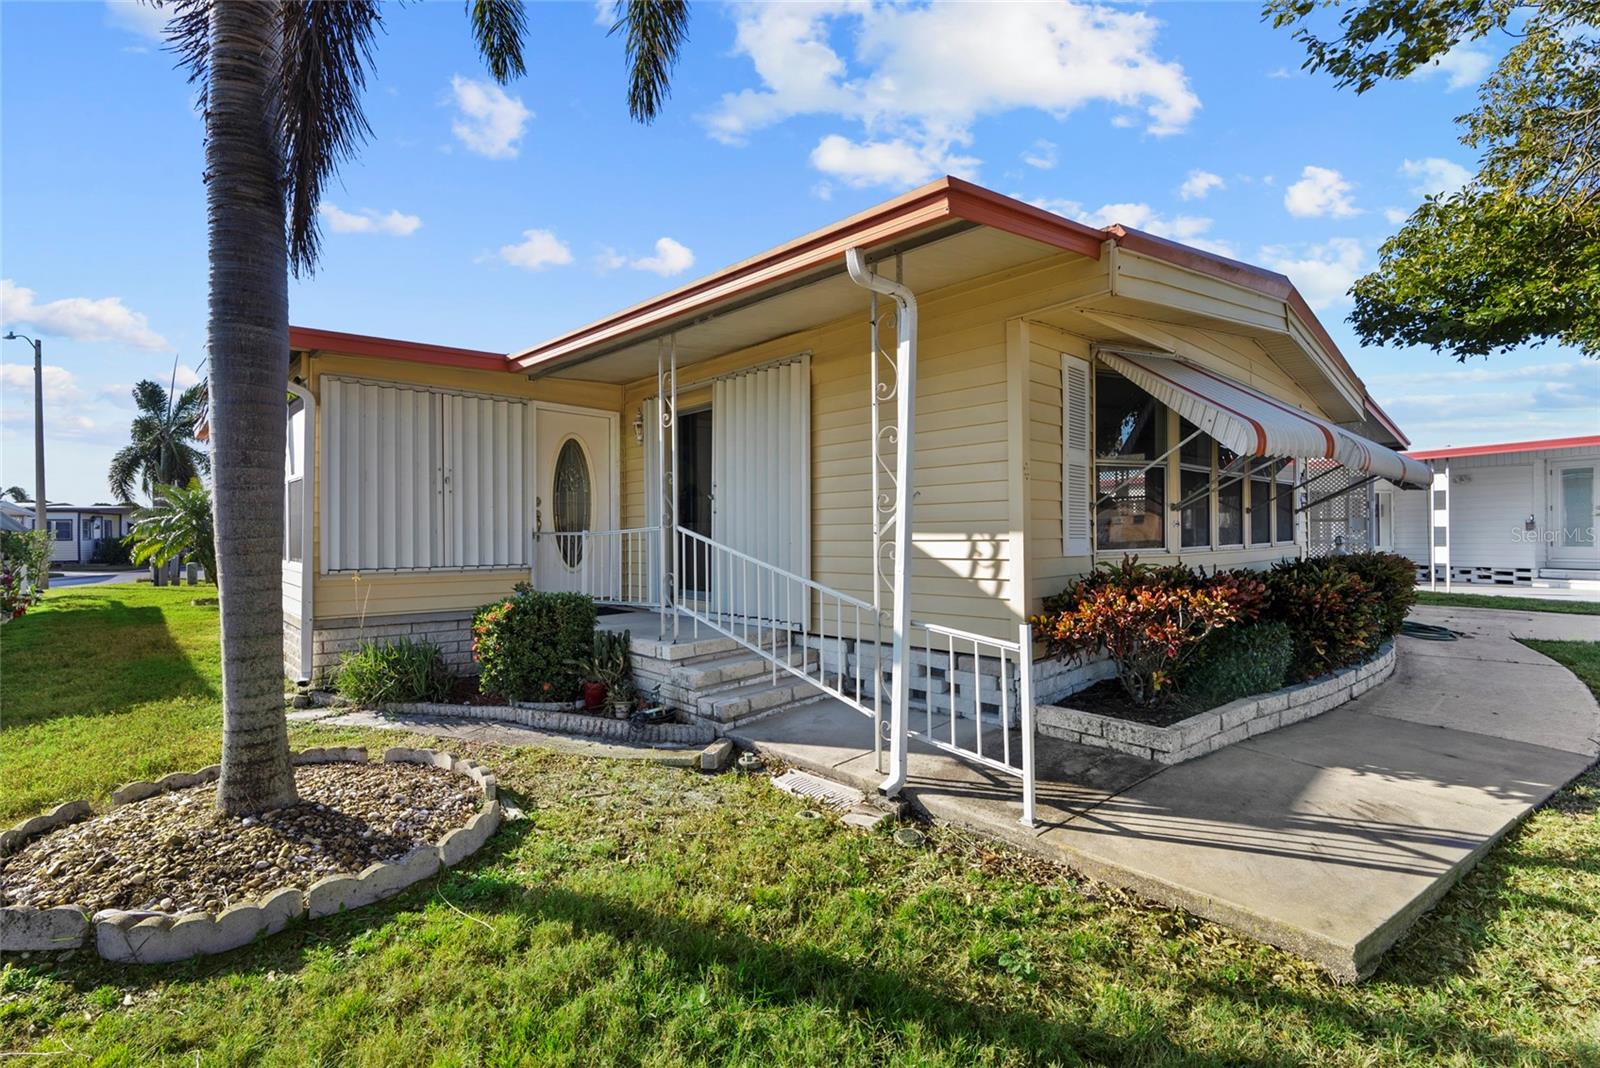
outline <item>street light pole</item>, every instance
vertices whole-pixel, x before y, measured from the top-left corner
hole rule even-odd
[[[36,529],[49,533],[46,498],[43,417],[42,350],[42,341],[12,332],[5,334],[5,340],[24,340],[30,343],[33,350],[35,390],[34,403],[35,424],[34,428],[35,446],[35,499]],[[49,565],[47,561],[41,574],[35,577],[36,588],[43,590],[48,588],[49,578]]]

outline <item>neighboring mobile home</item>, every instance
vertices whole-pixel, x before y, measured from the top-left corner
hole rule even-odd
[[[1429,490],[1406,490],[1381,481],[1374,495],[1374,534],[1376,547],[1401,553],[1417,563],[1420,581],[1515,586],[1574,586],[1600,589],[1600,548],[1595,529],[1600,510],[1597,476],[1600,469],[1600,435],[1417,451],[1408,455],[1428,464],[1435,474]]]
[[[129,518],[138,506],[130,504],[97,503],[86,507],[53,502],[47,506],[46,519],[52,535],[51,563],[60,564],[84,564],[92,562],[96,546],[101,540],[121,538],[128,533]],[[36,513],[33,505],[6,501],[0,503],[7,515],[22,524],[22,529],[35,529]]]
[[[990,673],[964,694],[980,711],[1011,715],[1031,652],[1025,621],[1074,576],[1124,554],[1221,566],[1262,565],[1301,552],[1303,510],[1324,488],[1305,481],[1306,460],[1324,460],[1406,484],[1425,484],[1431,472],[1393,451],[1405,444],[1286,277],[1119,226],[1093,228],[949,177],[592,324],[509,355],[302,329],[293,330],[284,579],[287,672],[300,680],[323,674],[363,636],[422,634],[467,668],[471,611],[530,578],[538,588],[583,590],[606,602],[657,609],[669,640],[682,626],[721,635],[871,715],[896,662],[919,700],[957,703],[962,665]]]

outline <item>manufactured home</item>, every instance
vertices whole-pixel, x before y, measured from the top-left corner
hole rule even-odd
[[[54,502],[47,506],[46,520],[51,533],[51,562],[57,564],[84,564],[92,562],[98,545],[101,541],[121,538],[129,532],[131,515],[138,507],[131,504],[98,503],[87,507]],[[37,520],[34,505],[0,501],[0,508],[23,529],[34,529]]]
[[[1406,445],[1287,277],[1121,226],[1093,228],[949,177],[593,323],[508,354],[305,329],[292,329],[283,580],[287,673],[301,680],[323,675],[362,638],[408,633],[437,641],[460,669],[470,670],[470,615],[517,584],[583,592],[650,623],[650,654],[666,662],[710,639],[770,667],[779,697],[726,705],[727,717],[820,691],[873,715],[911,702],[1004,721],[1073,682],[1057,665],[1035,663],[1028,623],[1043,599],[1098,562],[1136,553],[1142,560],[1261,566],[1303,552],[1305,510],[1336,493],[1309,473],[1311,463],[1403,485],[1427,485],[1432,471],[1397,452]]]
[[[1385,482],[1375,483],[1373,534],[1376,547],[1402,553],[1418,565],[1419,580],[1434,585],[1456,584],[1600,589],[1600,547],[1595,531],[1600,512],[1600,435],[1417,451],[1408,455],[1431,466],[1433,483],[1425,490],[1404,489]]]

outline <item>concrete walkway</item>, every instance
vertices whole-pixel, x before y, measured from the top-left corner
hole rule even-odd
[[[1415,617],[1464,631],[1456,643],[1401,638],[1399,665],[1393,679],[1343,708],[1172,768],[1105,751],[1041,737],[1038,748],[1040,827],[1021,827],[1017,781],[914,745],[906,796],[932,816],[988,832],[1109,883],[1125,886],[1310,958],[1343,979],[1369,974],[1385,950],[1513,825],[1593,762],[1600,749],[1600,710],[1590,692],[1562,667],[1516,642],[1512,636],[1600,638],[1597,618],[1461,609],[1419,609]],[[868,719],[835,701],[801,707],[736,729],[735,740],[868,791],[878,783]]]

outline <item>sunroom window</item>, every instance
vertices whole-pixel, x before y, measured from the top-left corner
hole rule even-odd
[[[1167,408],[1133,383],[1110,371],[1096,374],[1094,435],[1095,453],[1094,507],[1096,547],[1102,551],[1165,548],[1166,463],[1151,464],[1166,452]]]

